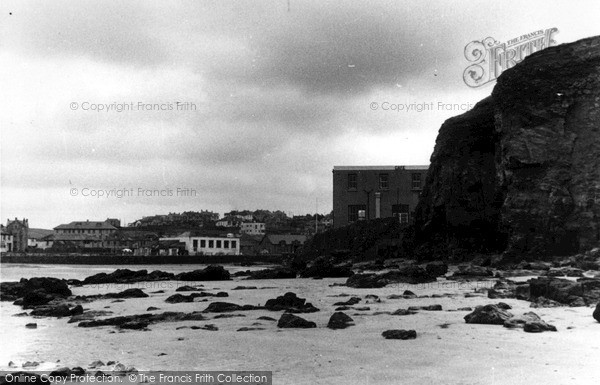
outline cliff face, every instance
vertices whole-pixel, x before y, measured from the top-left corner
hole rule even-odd
[[[462,249],[472,252],[506,252],[513,255],[547,256],[577,253],[600,245],[600,36],[550,48],[532,55],[500,76],[491,96],[478,103],[474,109],[460,116],[447,120],[440,129],[420,204],[417,208],[415,228],[417,240],[423,250],[435,249],[443,253]]]

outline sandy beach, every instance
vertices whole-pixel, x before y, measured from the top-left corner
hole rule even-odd
[[[344,283],[346,278],[259,280],[243,280],[236,278],[231,281],[207,282],[188,282],[170,281],[96,285],[71,288],[74,295],[90,295],[116,292],[129,288],[139,288],[151,296],[124,300],[102,299],[83,304],[85,310],[112,310],[111,316],[141,314],[151,305],[160,309],[152,312],[175,311],[188,312],[205,310],[210,302],[219,300],[239,304],[262,305],[269,299],[292,291],[321,310],[300,316],[317,324],[317,329],[279,329],[274,321],[257,320],[261,315],[278,319],[283,312],[260,310],[231,312],[241,316],[214,319],[217,314],[207,314],[207,320],[159,323],[150,325],[148,331],[120,330],[112,326],[82,328],[64,318],[14,317],[23,309],[8,302],[1,302],[3,348],[0,352],[0,369],[9,371],[9,360],[19,366],[28,361],[40,362],[36,370],[80,366],[85,368],[93,361],[116,361],[140,370],[265,370],[273,372],[273,384],[351,384],[525,384],[540,383],[563,384],[593,384],[600,379],[596,363],[600,342],[596,337],[600,326],[591,316],[592,309],[587,307],[530,309],[530,302],[513,299],[501,300],[512,307],[511,312],[516,315],[533,310],[547,322],[555,325],[558,331],[535,334],[500,326],[466,324],[463,318],[470,311],[456,309],[498,302],[474,291],[493,286],[495,279],[467,282],[447,281],[441,278],[435,283],[413,285],[393,284],[377,289],[359,289],[331,285]],[[229,298],[195,298],[199,302],[171,304],[164,301],[184,284],[201,285],[209,292],[226,291]],[[360,297],[361,301],[345,312],[354,319],[355,325],[343,330],[330,330],[326,325],[335,308],[334,303],[347,300],[346,295]],[[401,307],[441,304],[443,311],[420,311],[413,315],[397,316],[377,312],[393,312]],[[380,334],[387,329],[415,329],[418,335],[415,340],[386,340]],[[388,299],[401,293],[409,289],[422,299]],[[180,327],[215,324],[217,331]],[[63,269],[58,275],[78,274],[87,270]],[[254,286],[258,289],[231,290],[241,285]],[[24,328],[28,322],[37,322],[37,329]],[[237,331],[242,327],[259,328],[263,330]],[[42,270],[39,275],[50,275]]]

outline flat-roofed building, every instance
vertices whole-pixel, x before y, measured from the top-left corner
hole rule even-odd
[[[360,220],[366,220],[378,218],[397,217],[400,222],[407,223],[411,221],[423,187],[429,166],[333,166],[333,200],[334,228],[338,228]]]

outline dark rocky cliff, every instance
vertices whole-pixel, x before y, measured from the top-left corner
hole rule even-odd
[[[431,159],[431,165],[420,203],[416,210],[415,229],[418,253],[444,258],[455,252],[487,253],[504,252],[511,256],[546,256],[574,254],[600,245],[600,36],[576,42],[549,48],[534,54],[500,76],[491,96],[478,103],[471,111],[448,120],[441,127]]]

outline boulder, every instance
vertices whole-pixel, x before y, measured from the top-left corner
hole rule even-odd
[[[448,271],[448,266],[445,262],[437,261],[427,264],[425,267],[426,272],[431,276],[435,277],[442,276],[446,275]]]
[[[250,305],[239,305],[231,303],[223,302],[213,302],[202,312],[209,313],[218,313],[227,312],[240,311],[253,310],[262,309],[261,307]]]
[[[537,322],[542,320],[536,313],[532,312],[528,312],[523,314],[522,316],[514,316],[508,319],[504,323],[504,327],[509,328],[523,328],[527,322]]]
[[[488,305],[476,307],[472,313],[467,314],[464,318],[466,322],[472,324],[488,324],[503,325],[505,321],[513,317],[513,314],[501,308],[500,306],[492,304],[488,304]]]
[[[348,301],[337,302],[332,305],[335,306],[351,306],[356,304],[360,302],[362,300],[358,297],[352,297],[347,300]]]
[[[431,311],[440,311],[442,310],[442,306],[439,304],[432,304],[434,305],[418,306],[411,306],[407,309],[410,311],[416,311],[420,310]]]
[[[288,312],[295,313],[308,313],[320,311],[310,303],[306,303],[306,299],[300,298],[294,293],[288,292],[283,295],[276,298],[267,300],[265,304],[265,308],[272,311],[277,311],[284,310]]]
[[[388,330],[383,332],[382,335],[385,339],[402,339],[400,340],[416,339],[417,335],[415,330],[406,330],[400,329],[398,330]]]
[[[327,327],[331,329],[344,329],[350,326],[354,326],[354,320],[349,316],[342,312],[335,312],[330,318]]]
[[[283,313],[278,322],[277,326],[280,328],[316,328],[316,323],[304,319],[300,317],[293,314],[287,313]]]
[[[141,289],[137,288],[132,288],[116,293],[108,293],[103,296],[106,298],[142,298],[149,297],[149,295],[143,292]]]
[[[190,272],[186,272],[178,274],[175,278],[182,281],[211,281],[230,280],[231,278],[230,273],[223,266],[215,265],[211,265],[201,270],[197,270]]]
[[[57,305],[45,305],[37,307],[31,311],[30,316],[52,317],[64,317],[71,316],[71,311],[68,305],[64,304]]]
[[[556,332],[557,330],[555,326],[548,324],[545,322],[541,320],[537,321],[530,321],[525,323],[523,327],[523,328],[525,332],[533,333],[537,333],[547,331],[552,331]]]
[[[349,277],[353,275],[354,273],[351,265],[346,264],[342,265],[335,265],[332,260],[325,258],[318,258],[307,268],[301,271],[300,276],[304,278],[310,278],[308,277],[319,278],[324,278],[328,277],[332,278]]]
[[[276,268],[274,269],[267,269],[255,271],[249,271],[247,275],[248,275],[248,280],[275,279],[292,279],[296,278],[297,274],[295,270],[284,268]]]
[[[600,322],[600,303],[598,303],[592,315],[593,315],[593,317],[596,321]]]
[[[433,282],[437,281],[436,276],[430,274],[424,269],[416,265],[409,265],[396,270],[391,270],[381,275],[381,277],[385,279],[390,283],[401,283],[416,284]]]
[[[346,284],[348,287],[359,288],[380,288],[386,286],[388,283],[387,279],[383,278],[381,275],[373,274],[355,274],[347,279]]]

